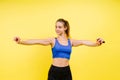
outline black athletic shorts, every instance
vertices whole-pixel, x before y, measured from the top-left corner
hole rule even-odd
[[[71,72],[70,67],[69,65],[64,67],[59,67],[52,65],[51,66],[48,73],[48,80],[72,80],[72,76]]]

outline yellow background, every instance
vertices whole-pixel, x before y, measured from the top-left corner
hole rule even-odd
[[[51,65],[52,59],[51,47],[49,46],[33,45],[29,46],[25,45],[20,45],[16,44],[13,40],[14,37],[17,36],[21,37],[23,39],[40,39],[45,38],[52,37],[56,36],[55,29],[54,24],[55,26],[55,21],[59,18],[63,18],[69,21],[71,28],[71,37],[75,39],[86,40],[90,40],[94,41],[99,37],[103,38],[106,42],[106,43],[99,47],[90,47],[84,46],[74,47],[72,51],[70,62],[71,69],[73,77],[73,80],[120,80],[120,49],[119,45],[120,39],[119,33],[120,35],[120,1],[118,0],[0,0],[0,80],[47,80],[47,76],[50,65]]]

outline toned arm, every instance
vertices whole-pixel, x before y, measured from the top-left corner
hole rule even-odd
[[[28,45],[32,45],[37,44],[47,46],[48,45],[52,45],[53,43],[53,39],[55,38],[51,38],[41,39],[32,39],[22,40],[18,37],[17,36],[14,40],[19,44]]]
[[[99,41],[98,38],[96,42],[95,42],[88,40],[79,40],[71,39],[72,45],[72,46],[76,47],[82,45],[84,45],[94,47],[99,46],[103,43],[103,39],[99,38]]]

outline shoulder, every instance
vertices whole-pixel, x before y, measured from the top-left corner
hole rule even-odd
[[[56,42],[55,41],[55,37],[48,37],[47,39],[52,43]]]
[[[67,38],[71,41],[69,42],[72,42],[76,39],[69,38]]]
[[[53,47],[55,43],[55,38],[57,37],[49,37],[48,39],[51,45],[51,47]]]
[[[70,40],[71,45],[73,45],[73,40],[75,39],[69,38],[67,39]]]

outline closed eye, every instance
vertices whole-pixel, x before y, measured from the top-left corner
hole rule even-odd
[[[63,28],[60,26],[54,26],[57,28]]]

